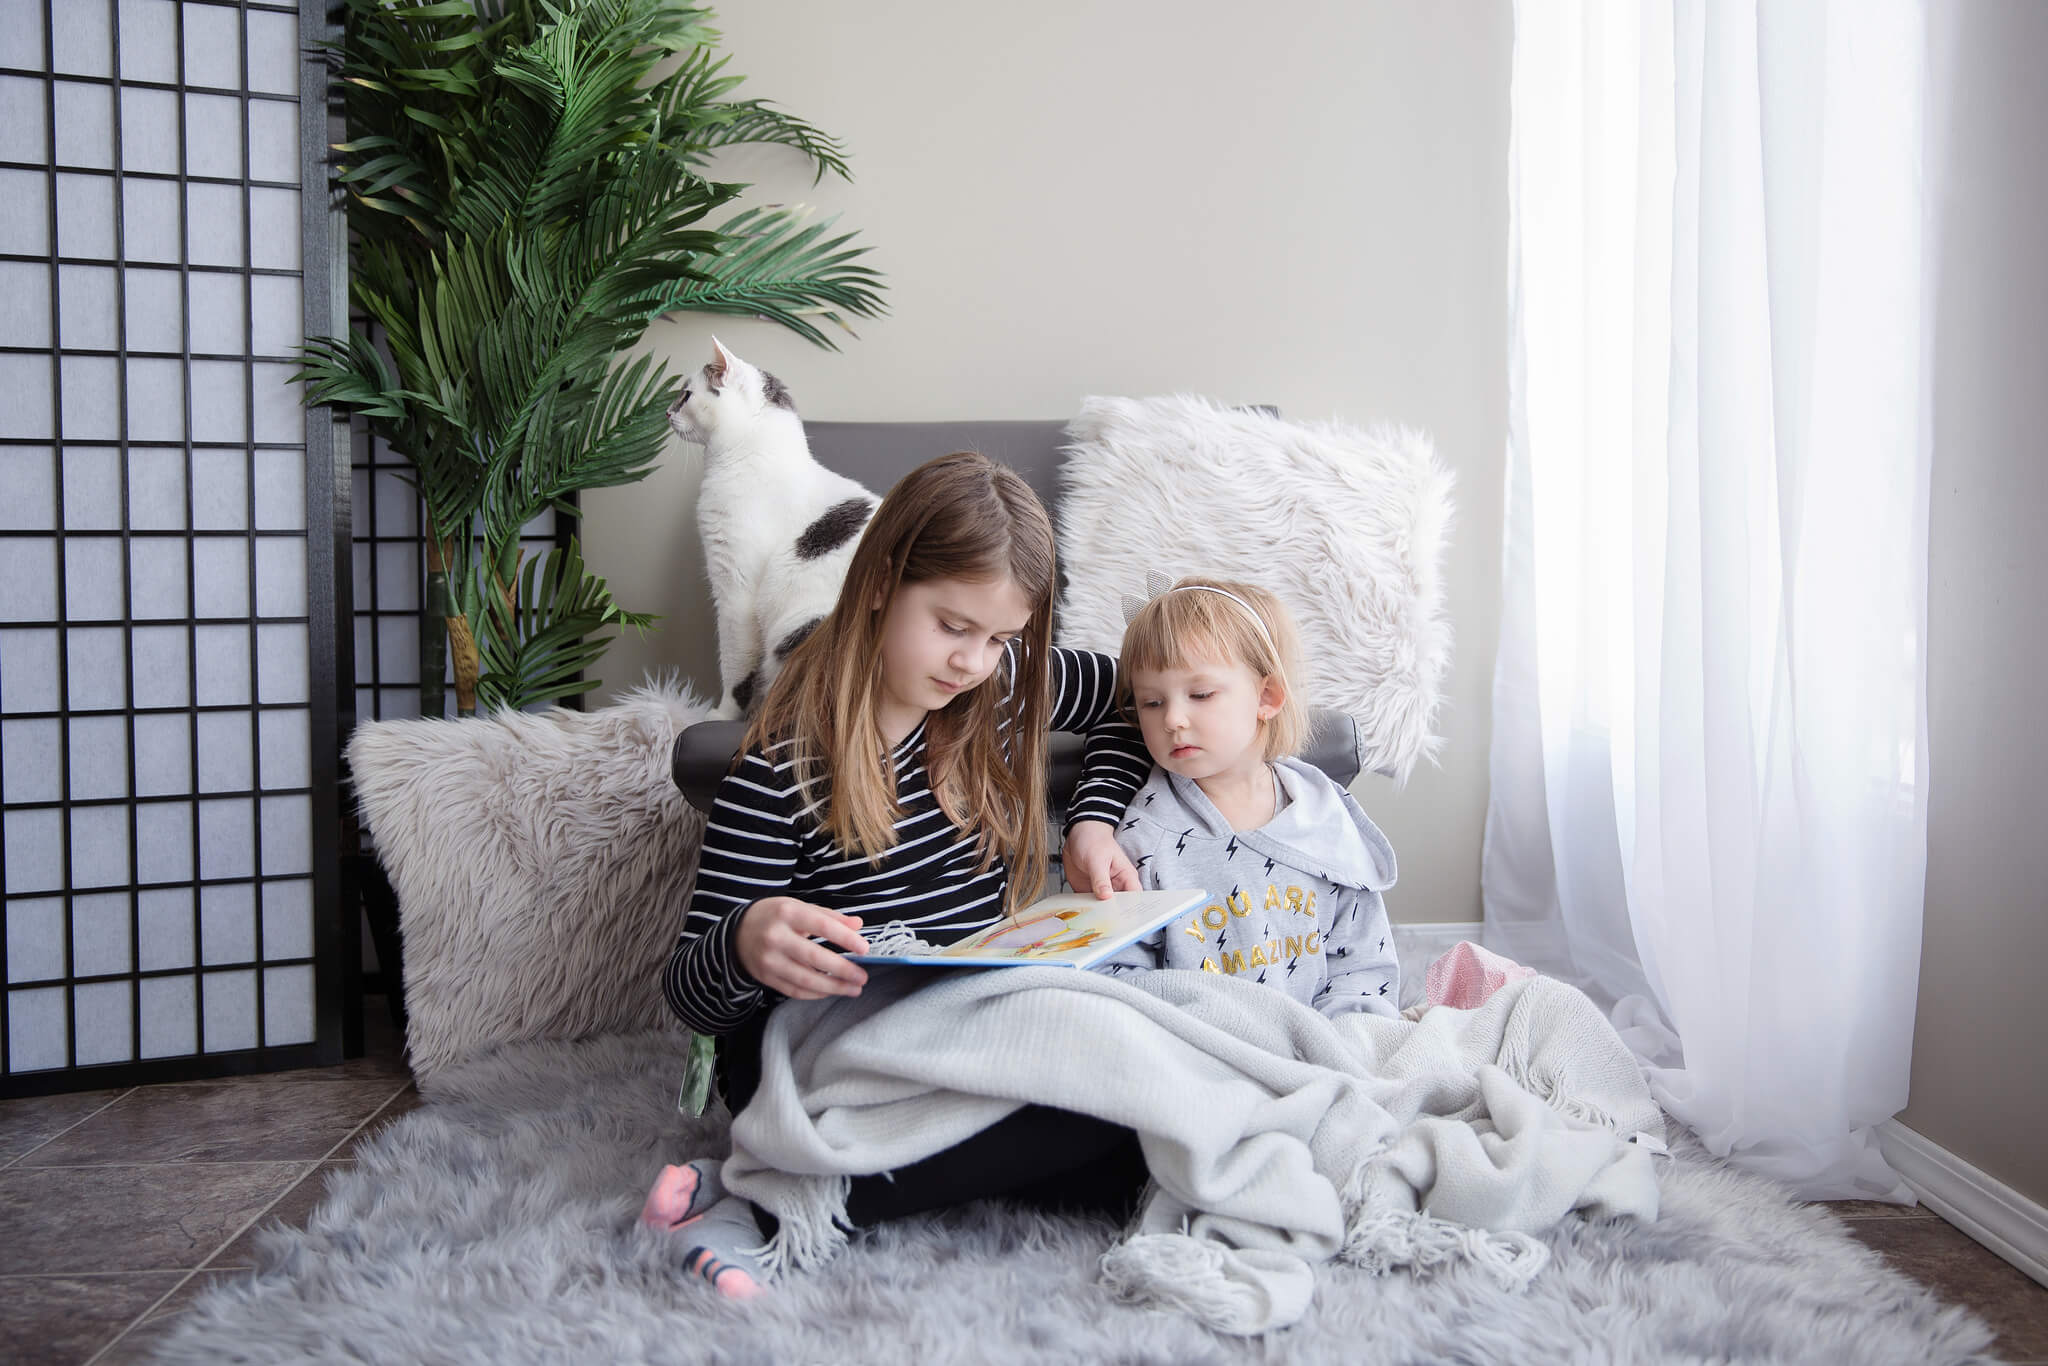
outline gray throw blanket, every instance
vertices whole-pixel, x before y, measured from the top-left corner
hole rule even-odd
[[[1571,1213],[1655,1219],[1658,1201],[1650,1147],[1661,1147],[1662,1119],[1624,1045],[1581,992],[1543,976],[1512,983],[1476,1010],[1433,1009],[1416,1022],[1352,1014],[1333,1021],[1269,988],[1217,974],[1167,970],[1112,978],[1052,967],[940,973],[916,968],[874,973],[861,997],[783,1004],[765,1029],[760,1090],[734,1123],[724,1183],[781,1220],[763,1256],[769,1274],[818,1265],[845,1243],[844,1205],[851,1176],[892,1171],[956,1144],[1028,1102],[1094,1115],[1136,1129],[1154,1180],[1132,1229],[1103,1259],[1104,1282],[1128,1299],[1179,1307],[1217,1331],[1252,1334],[1295,1322],[1313,1295],[1315,1265],[1334,1256],[1376,1270],[1474,1260],[1511,1287],[1527,1284],[1548,1255],[1531,1236]]]

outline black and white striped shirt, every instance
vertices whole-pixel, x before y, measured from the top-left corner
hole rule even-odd
[[[721,784],[706,824],[695,890],[680,938],[665,969],[662,986],[670,1008],[693,1030],[708,1035],[726,1034],[781,997],[758,984],[739,963],[733,939],[743,911],[759,899],[784,894],[858,916],[870,930],[898,920],[932,943],[948,943],[991,924],[1002,915],[1008,872],[1001,858],[978,874],[979,841],[949,822],[930,788],[923,721],[890,751],[902,815],[895,822],[898,842],[875,864],[841,849],[821,827],[822,803],[806,801],[798,789],[792,741],[748,751]],[[1152,766],[1139,731],[1115,710],[1115,657],[1057,648],[1051,654],[1051,729],[1087,733],[1086,765],[1067,812],[1067,826],[1087,818],[1116,824]]]

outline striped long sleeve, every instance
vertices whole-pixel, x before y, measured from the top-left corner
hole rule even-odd
[[[897,843],[874,863],[841,850],[821,828],[822,810],[798,788],[794,744],[786,741],[746,754],[720,785],[705,829],[696,886],[678,942],[662,974],[665,999],[679,1018],[699,1033],[721,1036],[780,998],[757,983],[738,961],[734,940],[743,911],[762,898],[783,894],[859,916],[870,930],[898,921],[931,942],[946,943],[992,924],[1002,914],[1008,870],[1000,860],[981,870],[978,840],[950,823],[930,789],[922,722],[891,751],[901,815],[895,823]],[[1118,715],[1115,704],[1115,660],[1103,655],[1058,649],[1052,659],[1053,727],[1088,731],[1087,766],[1069,817],[1117,822],[1150,767],[1137,729]]]

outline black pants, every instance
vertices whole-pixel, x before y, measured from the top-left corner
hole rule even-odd
[[[857,1228],[984,1198],[999,1198],[1041,1209],[1106,1214],[1120,1221],[1133,1212],[1148,1175],[1135,1131],[1093,1117],[1041,1105],[1027,1105],[958,1145],[888,1174],[854,1177],[845,1207],[849,1222]],[[737,1114],[752,1097],[760,1079],[760,1045],[768,1014],[764,1010],[745,1026],[718,1041],[718,1080],[729,1109]],[[773,1216],[758,1210],[767,1231]]]

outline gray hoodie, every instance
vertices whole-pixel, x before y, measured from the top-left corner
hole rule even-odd
[[[1390,1016],[1398,1015],[1398,964],[1380,892],[1395,882],[1396,864],[1390,844],[1352,797],[1315,767],[1293,758],[1272,765],[1287,800],[1266,826],[1236,833],[1195,782],[1156,767],[1129,807],[1116,836],[1147,889],[1201,887],[1216,898],[1200,911],[1130,946],[1102,966],[1112,974],[1140,968],[1184,968],[1251,976],[1330,1016],[1357,1009]]]

